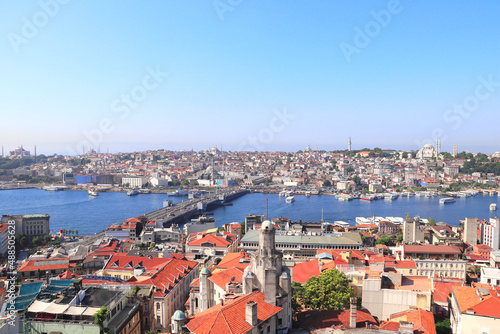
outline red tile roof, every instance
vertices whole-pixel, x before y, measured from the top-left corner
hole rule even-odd
[[[434,321],[434,317],[432,313],[421,309],[411,310],[397,313],[390,316],[390,321],[394,322],[406,321],[414,324],[414,334],[436,334],[435,324]],[[380,329],[386,329],[382,325]]]
[[[51,270],[66,269],[70,269],[69,258],[59,258],[55,259],[49,259],[31,260],[24,262],[18,270],[18,272],[27,272],[38,271],[38,269],[41,271]]]
[[[246,252],[240,252],[236,253],[230,253],[226,254],[224,258],[220,261],[216,268],[217,269],[228,269],[234,267],[243,270],[250,264],[250,256],[248,256]]]
[[[396,268],[416,268],[416,264],[415,261],[408,260],[406,261],[401,261],[396,264]]]
[[[448,298],[450,293],[451,293],[452,287],[457,286],[461,286],[463,285],[459,282],[439,282],[434,284],[434,293],[433,297],[435,302],[440,302],[444,303],[448,302]]]
[[[171,259],[167,258],[151,258],[143,256],[129,256],[125,253],[114,253],[111,257],[103,270],[117,270],[124,271],[122,270],[133,271],[137,267],[141,266],[146,268],[146,272],[155,271],[161,268],[167,264]]]
[[[461,254],[460,250],[455,247],[451,246],[441,245],[404,245],[403,248],[405,254],[442,254],[455,255],[455,254],[459,255]]]
[[[316,259],[301,263],[298,263],[293,267],[292,272],[292,280],[301,284],[306,283],[309,278],[313,276],[320,276],[319,261],[320,260]]]
[[[453,287],[452,292],[457,302],[461,312],[466,314],[467,310],[471,310],[477,315],[491,317],[496,318],[500,318],[500,299],[497,294],[497,291],[492,289],[488,290],[489,294],[479,297],[477,288],[469,287]]]
[[[246,304],[251,301],[257,302],[257,318],[259,324],[268,319],[280,311],[283,308],[269,304],[264,301],[264,294],[259,291],[255,291],[249,294],[239,297],[232,301],[223,304],[218,304],[207,310],[197,314],[190,319],[186,326],[192,333],[199,334],[204,334],[208,333],[215,334],[224,334],[231,333],[233,334],[246,333],[252,329],[252,326],[245,321]]]
[[[196,235],[190,237],[188,243],[189,246],[200,246],[205,243],[209,243],[214,244],[215,247],[223,247],[227,248],[228,247],[236,240],[232,235],[228,235],[224,237],[221,236],[217,236],[213,234],[207,234],[200,238]]]
[[[242,270],[238,268],[229,268],[231,269],[223,270],[211,275],[209,278],[214,284],[220,287],[225,290],[226,288],[226,284],[230,282],[231,281],[237,282],[242,284],[243,270]]]
[[[314,310],[302,312],[297,315],[300,325],[311,330],[327,328],[346,329],[351,328],[349,327],[350,319],[350,310],[324,310],[322,311]],[[358,309],[356,319],[356,328],[365,327],[367,323],[373,325],[378,325],[377,321],[373,317],[367,309]]]

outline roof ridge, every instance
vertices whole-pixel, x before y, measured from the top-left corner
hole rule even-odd
[[[221,308],[220,310],[220,314],[221,313],[223,318],[227,325],[231,334],[233,333],[233,330],[232,332],[231,327],[228,321],[225,316],[225,315],[223,311],[225,309]]]

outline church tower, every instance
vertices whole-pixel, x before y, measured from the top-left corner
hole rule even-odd
[[[291,279],[289,271],[287,267],[283,265],[282,258],[283,254],[275,249],[275,229],[270,221],[267,220],[263,222],[259,231],[259,247],[251,256],[250,264],[245,270],[243,277],[243,291],[246,295],[256,289],[260,290],[265,295],[264,299],[267,303],[284,308],[278,314],[278,319],[277,326],[278,332],[285,332],[290,329],[292,324],[291,297]]]

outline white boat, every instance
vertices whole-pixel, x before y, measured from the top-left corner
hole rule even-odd
[[[89,189],[88,192],[89,195],[93,197],[95,197],[99,196],[99,193],[95,190]]]
[[[490,211],[496,211],[497,209],[497,205],[496,203],[492,203],[491,205],[490,203]]]
[[[451,197],[445,197],[447,198],[442,198],[439,200],[440,204],[446,204],[455,202],[455,198]]]
[[[186,196],[190,193],[188,191],[182,190],[177,190],[177,191],[169,193],[168,192],[168,196],[180,197],[181,196]]]
[[[43,188],[44,190],[49,191],[59,191],[64,189],[64,187],[60,186],[50,185],[52,186],[47,186]]]
[[[340,201],[349,201],[353,199],[353,196],[352,196],[348,194],[341,194],[337,196],[337,199]]]
[[[285,203],[293,203],[295,201],[295,197],[293,196],[288,196],[285,201],[287,202]]]
[[[334,221],[333,225],[340,226],[338,227],[346,228],[350,226],[350,224],[344,221]]]
[[[151,190],[146,188],[147,189],[141,189],[138,191],[142,194],[150,194],[151,192]]]
[[[137,189],[132,189],[134,190],[131,190],[128,192],[127,193],[128,196],[132,196],[137,195],[140,193]]]
[[[384,199],[386,200],[390,200],[390,201],[394,200],[398,198],[398,195],[389,193],[385,193],[387,194],[384,194]]]
[[[306,197],[310,197],[311,196],[311,192],[310,191],[306,191],[305,194]]]

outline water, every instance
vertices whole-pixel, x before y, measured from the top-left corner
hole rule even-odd
[[[243,222],[246,214],[266,214],[266,197],[269,203],[269,217],[286,216],[295,221],[320,221],[323,209],[324,220],[330,222],[341,220],[354,224],[355,217],[388,216],[405,217],[407,213],[413,216],[419,215],[423,218],[433,217],[437,222],[442,221],[452,225],[458,225],[459,221],[467,217],[489,218],[497,215],[489,210],[489,205],[496,202],[500,208],[500,197],[479,196],[467,198],[457,198],[455,203],[439,204],[439,197],[428,198],[422,197],[400,198],[393,201],[380,200],[371,202],[356,200],[345,202],[338,201],[331,196],[295,196],[296,202],[286,205],[284,197],[256,193],[248,194],[233,201],[233,206],[226,206],[212,209],[217,226],[232,222]],[[50,222],[51,230],[67,229],[78,230],[79,234],[93,234],[125,219],[138,216],[161,208],[165,199],[171,199],[175,203],[187,199],[187,197],[170,197],[165,194],[140,194],[136,196],[128,196],[124,193],[102,192],[99,197],[94,198],[82,191],[65,191],[51,192],[35,189],[0,191],[0,214],[23,214],[46,213],[51,216]]]

